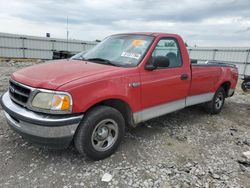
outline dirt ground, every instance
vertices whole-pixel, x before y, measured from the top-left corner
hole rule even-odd
[[[73,147],[63,150],[51,150],[39,148],[32,144],[27,142],[9,128],[5,120],[2,108],[0,107],[0,187],[96,187],[163,187],[206,187],[250,187],[250,161],[242,157],[242,153],[250,150],[250,94],[241,92],[240,83],[234,96],[226,100],[223,111],[218,115],[212,116],[208,114],[199,106],[190,107],[180,111],[163,116],[147,122],[138,127],[127,132],[123,141],[117,152],[107,159],[99,161],[89,161],[79,155]],[[13,61],[9,62],[0,62],[0,95],[8,89],[8,80],[11,73],[20,68],[31,65],[35,63],[17,63]],[[102,176],[106,173],[112,174],[112,180],[109,182],[101,182]]]

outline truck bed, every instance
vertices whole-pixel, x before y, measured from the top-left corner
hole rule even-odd
[[[218,86],[219,82],[220,84],[221,75],[226,75],[236,83],[237,81],[236,77],[234,78],[230,78],[235,76],[231,74],[233,68],[234,70],[236,66],[234,64],[230,64],[219,62],[214,62],[210,61],[202,64],[192,63],[191,66],[192,80],[190,88],[189,95],[193,96],[194,95],[198,95],[204,93],[214,92]]]
[[[193,59],[190,61],[190,62],[192,66],[203,66],[207,67],[210,66],[208,67],[214,66],[227,67],[231,67],[235,68],[236,66],[235,64],[223,62],[217,61],[207,61],[203,63],[197,63],[197,60]]]

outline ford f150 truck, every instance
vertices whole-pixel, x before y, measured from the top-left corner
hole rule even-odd
[[[220,112],[223,106],[225,98],[233,95],[238,77],[238,72],[235,66],[223,64],[197,64],[191,65],[187,49],[181,37],[175,34],[155,33],[127,33],[113,35],[105,39],[89,51],[78,54],[70,59],[53,61],[25,68],[12,73],[9,83],[9,90],[1,98],[1,103],[9,126],[25,138],[40,145],[45,145],[55,148],[64,148],[73,143],[79,153],[96,160],[102,159],[114,153],[121,141],[124,134],[125,126],[130,126],[134,127],[140,123],[165,114],[182,109],[188,106],[204,103],[211,114],[216,114]]]

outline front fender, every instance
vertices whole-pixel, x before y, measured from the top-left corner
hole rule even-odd
[[[126,77],[115,77],[111,79],[106,79],[88,83],[80,85],[76,87],[72,88],[67,91],[72,95],[73,101],[73,113],[79,113],[84,112],[96,104],[106,100],[113,99],[117,99],[121,100],[129,105],[129,106],[133,112],[138,111],[140,107],[140,87],[135,88],[129,86],[129,83],[134,82],[140,82],[139,77],[137,74]]]

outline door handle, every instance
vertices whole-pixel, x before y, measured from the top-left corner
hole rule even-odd
[[[185,73],[181,75],[181,80],[188,80],[188,74]]]

